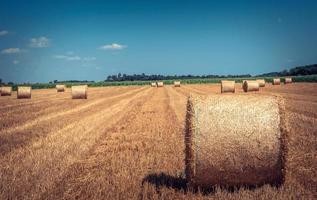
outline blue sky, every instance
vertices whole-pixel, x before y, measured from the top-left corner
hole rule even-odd
[[[107,75],[121,73],[131,74],[136,73],[157,74],[193,74],[197,75],[210,74],[256,74],[287,69],[294,66],[317,63],[317,1],[269,1],[185,1],[119,1],[27,1],[1,0],[0,5],[0,76],[4,81],[25,82],[47,82],[51,80],[68,80],[72,79],[89,80],[104,80]]]

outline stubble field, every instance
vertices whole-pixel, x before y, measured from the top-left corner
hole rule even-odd
[[[16,92],[11,96],[0,97],[0,199],[251,199],[313,199],[317,197],[317,83],[296,83],[287,85],[274,86],[267,84],[257,95],[272,94],[280,95],[285,98],[287,119],[289,127],[289,134],[287,138],[286,175],[284,184],[278,188],[267,185],[258,188],[233,190],[216,188],[205,193],[187,188],[184,172],[184,127],[187,97],[191,93],[202,95],[220,93],[220,84],[192,85],[182,85],[179,89],[169,85],[162,88],[152,88],[148,86],[89,88],[87,100],[71,100],[70,89],[63,93],[57,93],[54,89],[32,90],[32,99],[16,99]],[[241,85],[237,85],[236,93],[243,93]]]

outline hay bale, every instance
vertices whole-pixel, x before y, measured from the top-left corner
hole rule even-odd
[[[289,84],[292,83],[292,78],[290,77],[286,77],[285,80],[285,84]]]
[[[162,82],[157,82],[157,87],[163,87],[164,85],[164,83]]]
[[[179,81],[174,81],[174,87],[180,87],[181,86],[181,82]]]
[[[280,78],[274,78],[272,84],[275,85],[280,85]]]
[[[243,87],[244,92],[259,91],[259,83],[257,81],[253,80],[246,80],[245,82],[244,80]]]
[[[57,92],[64,92],[66,87],[65,85],[56,85]]]
[[[86,85],[80,85],[78,86],[73,86],[71,87],[72,99],[87,99],[88,86]]]
[[[259,87],[265,87],[265,85],[266,83],[264,79],[258,79],[256,81],[259,83]]]
[[[156,83],[154,82],[152,82],[151,85],[151,87],[156,87]]]
[[[18,86],[17,94],[17,98],[19,99],[26,98],[31,98],[31,94],[32,88],[29,86]]]
[[[283,129],[284,121],[280,115],[284,109],[282,99],[272,96],[246,95],[238,95],[233,98],[232,96],[217,95],[200,97],[191,95],[188,100],[186,121],[185,136],[186,149],[185,150],[186,178],[191,186],[195,186],[208,187],[217,185],[224,186],[260,185],[265,184],[280,184],[284,179],[284,163],[285,143],[282,137],[286,134],[286,129]]]
[[[11,96],[12,91],[12,87],[10,86],[3,86],[0,88],[0,92],[1,96]]]
[[[235,81],[233,81],[221,80],[221,93],[230,92],[234,93],[235,91]]]

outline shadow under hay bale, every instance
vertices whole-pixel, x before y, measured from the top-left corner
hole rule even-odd
[[[10,86],[3,86],[0,88],[0,92],[1,96],[11,96],[12,92],[12,87]]]
[[[217,95],[200,97],[191,95],[188,100],[185,133],[185,141],[186,145],[185,152],[186,178],[190,187],[209,188],[217,186],[231,189],[243,187],[250,189],[267,184],[274,186],[278,186],[283,183],[285,170],[284,171],[286,150],[285,145],[285,137],[287,133],[284,119],[280,115],[284,110],[283,99],[274,96],[242,95],[238,95],[233,98],[230,96]]]
[[[221,83],[221,93],[224,93],[229,92],[234,93],[235,91],[235,81],[230,81],[222,80]]]
[[[88,87],[87,85],[81,85],[79,86],[72,86],[71,89],[72,99],[87,99]]]
[[[20,99],[27,98],[31,98],[31,96],[32,88],[28,86],[18,86],[17,93],[17,98]]]

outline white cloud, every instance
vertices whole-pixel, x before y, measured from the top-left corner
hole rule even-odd
[[[19,61],[17,60],[13,60],[12,64],[13,63],[15,65],[19,64]]]
[[[42,37],[44,36],[37,38],[31,38],[30,41],[30,47],[37,48],[44,48],[49,46],[50,44],[50,39],[49,39],[46,37]]]
[[[61,55],[57,55],[53,57],[57,58],[55,59],[60,59],[70,61],[77,61],[81,60],[81,57],[77,56],[71,56]]]
[[[20,53],[22,50],[19,48],[7,48],[9,49],[5,49],[0,52],[3,54],[13,54]]]
[[[0,36],[3,36],[8,34],[9,32],[7,30],[3,30],[1,31],[0,32]]]
[[[104,45],[100,47],[99,48],[99,49],[104,50],[121,50],[127,47],[126,45],[122,45],[115,43],[112,44]]]

